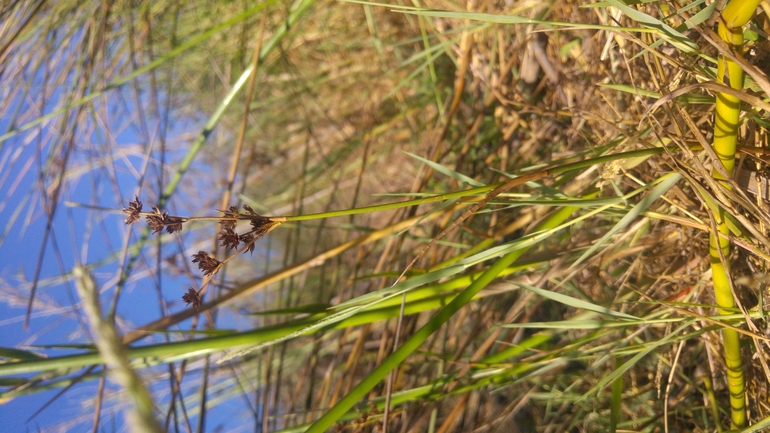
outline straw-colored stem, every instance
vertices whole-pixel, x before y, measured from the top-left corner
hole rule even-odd
[[[131,403],[133,407],[127,415],[131,432],[158,433],[162,431],[154,416],[154,404],[151,396],[140,377],[131,367],[129,360],[129,352],[123,344],[114,327],[109,321],[102,318],[96,284],[90,274],[81,267],[75,267],[73,271],[76,278],[76,288],[83,302],[83,307],[96,337],[95,341],[100,355],[109,369],[109,373],[123,389],[126,394],[126,400]]]

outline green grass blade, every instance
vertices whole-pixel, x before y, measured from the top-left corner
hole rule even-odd
[[[497,277],[516,260],[529,249],[524,248],[509,252],[485,271],[465,289],[458,294],[451,302],[444,307],[378,366],[352,390],[320,418],[308,429],[308,433],[320,433],[324,431],[336,422],[375,386],[391,371],[397,367],[426,340],[477,294]],[[556,212],[540,224],[536,230],[546,230],[556,228],[576,210],[574,207],[566,207]]]
[[[33,352],[12,348],[0,347],[0,358],[4,358],[8,359],[25,361],[23,360],[34,360],[43,359],[44,357]]]
[[[621,413],[622,393],[623,385],[622,376],[615,379],[612,383],[611,405],[610,426],[610,432],[614,433],[616,432]],[[618,368],[619,357],[613,357],[613,363],[616,369]]]
[[[648,27],[656,29],[660,31],[660,36],[667,41],[681,50],[688,53],[696,53],[699,49],[698,45],[681,33],[667,24],[651,16],[629,6],[617,0],[605,0],[608,4],[620,10],[631,19]]]
[[[584,400],[604,388],[610,383],[621,377],[627,371],[639,362],[643,358],[653,351],[666,344],[684,330],[692,325],[695,319],[689,319],[681,326],[656,342],[648,344],[646,349],[642,350],[611,373],[601,377],[595,385],[578,400],[580,401]]]
[[[641,319],[631,315],[614,311],[608,308],[604,307],[582,300],[558,293],[521,283],[511,283],[513,284],[537,294],[542,297],[570,306],[574,308],[587,310],[602,314],[620,318],[640,321]]]
[[[517,252],[511,252],[499,260],[447,305],[443,308],[389,356],[325,414],[310,426],[307,433],[322,433],[336,422],[359,401],[391,371],[396,368],[426,340],[464,306],[481,290],[494,280],[502,271],[513,263],[518,257]]]
[[[678,182],[681,177],[678,173],[670,173],[665,175],[657,180],[658,185],[655,186],[652,191],[637,204],[600,239],[590,248],[581,255],[581,257],[572,264],[571,268],[575,267],[591,256],[599,248],[613,235],[628,225],[644,211],[650,206],[662,195]]]
[[[467,176],[450,169],[445,166],[432,161],[409,152],[404,151],[404,153],[417,160],[427,165],[436,171],[459,182],[464,183],[472,187],[479,187],[484,185],[480,182]]]

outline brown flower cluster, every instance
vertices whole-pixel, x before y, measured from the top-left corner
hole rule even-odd
[[[248,251],[251,255],[255,248],[255,243],[257,239],[251,232],[249,232],[239,236],[240,241],[247,245],[244,251],[244,255]]]
[[[233,230],[229,228],[224,228],[220,231],[218,239],[222,241],[221,245],[228,249],[237,249],[239,245],[240,241],[240,236]]]
[[[237,220],[240,216],[237,206],[229,206],[228,211],[219,211],[225,213],[220,221],[221,229],[227,229],[234,230],[237,224]]]
[[[210,257],[205,251],[200,251],[193,255],[192,263],[198,263],[198,267],[206,276],[210,276],[216,273],[221,262],[214,258]]]
[[[242,212],[235,206],[229,206],[227,210],[220,210],[223,215],[218,218],[221,229],[218,235],[218,239],[227,250],[237,250],[240,246],[243,252],[253,253],[255,249],[255,242],[282,223],[257,214],[249,205],[244,204]],[[170,216],[167,212],[163,212],[157,207],[153,207],[153,212],[142,212],[143,203],[135,195],[135,200],[129,202],[128,207],[122,210],[126,216],[125,223],[130,224],[137,221],[143,216],[154,233],[162,232],[173,233],[181,231],[185,222],[196,219],[195,217],[187,218],[175,216]],[[211,257],[205,251],[200,251],[192,256],[193,260],[205,276],[211,276],[217,273],[223,262]],[[202,300],[199,292],[191,288],[183,296],[183,301],[188,305],[198,308],[201,304]],[[239,234],[236,230],[239,220],[249,221],[251,227],[249,231]],[[212,219],[202,217],[199,219]]]
[[[230,206],[227,211],[220,211],[224,214],[220,220],[221,230],[218,237],[222,246],[229,250],[237,249],[241,243],[245,244],[244,255],[246,252],[253,253],[255,246],[255,242],[261,238],[279,224],[270,219],[259,215],[248,205],[244,204],[242,208],[246,211],[242,215],[235,206]],[[250,221],[252,228],[249,232],[238,234],[235,230],[238,219],[246,220]]]
[[[250,223],[253,228],[250,233],[254,234],[255,240],[260,239],[278,225],[281,224],[264,217],[258,216],[257,220],[252,218]]]
[[[153,231],[153,234],[160,232],[165,228],[166,232],[170,234],[182,230],[182,223],[186,221],[186,219],[179,217],[169,216],[167,212],[161,212],[159,208],[153,206],[153,214],[146,215],[146,220],[148,224]]]
[[[191,303],[194,308],[198,309],[202,303],[202,299],[200,293],[192,288],[189,288],[187,292],[181,297],[188,307]]]
[[[143,205],[141,201],[139,201],[138,196],[135,196],[135,200],[130,202],[129,203],[129,207],[122,210],[123,213],[127,215],[125,222],[126,225],[132,224],[134,222],[139,220]]]
[[[153,234],[160,232],[164,230],[168,233],[174,233],[182,230],[182,224],[188,220],[186,218],[174,216],[169,216],[167,212],[161,212],[158,207],[153,207],[153,213],[144,213],[145,218],[149,226],[153,230]],[[128,225],[139,220],[143,214],[142,211],[143,205],[136,195],[135,200],[128,203],[128,208],[125,208],[121,211],[126,215],[125,224]]]

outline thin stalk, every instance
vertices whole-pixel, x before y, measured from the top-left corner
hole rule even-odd
[[[370,206],[319,213],[293,216],[269,217],[272,221],[280,222],[301,221],[360,214],[378,211],[395,209],[483,194],[487,193],[507,183],[501,182],[450,193],[435,195],[416,199]],[[677,147],[659,147],[612,154],[529,172],[521,175],[535,178],[543,178],[589,167],[594,165],[618,160],[663,154],[667,152],[677,152],[681,150]],[[483,199],[479,196],[477,202]]]
[[[190,146],[184,158],[180,161],[174,174],[159,197],[157,207],[162,209],[173,194],[198,154],[202,149],[214,129],[219,123],[225,112],[245,84],[254,69],[251,64],[235,82],[226,96],[209,118],[203,129]],[[291,26],[297,23],[307,10],[314,4],[315,0],[303,0],[287,17],[284,25],[279,26],[267,42],[263,43],[259,58],[264,59],[279,43],[286,35]],[[126,275],[128,275],[138,259],[138,254],[150,235],[149,229],[145,229],[137,243],[136,253],[132,253],[121,275],[110,310],[110,315],[114,314],[116,308],[119,295],[125,282]],[[0,137],[0,142],[9,137],[10,133]],[[128,76],[130,77],[147,68],[143,68]],[[253,13],[261,9],[254,8]],[[22,129],[13,132],[19,133]],[[84,99],[76,102],[81,103]]]

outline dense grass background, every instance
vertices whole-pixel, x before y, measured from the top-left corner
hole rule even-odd
[[[295,2],[25,2],[4,6],[0,34],[1,117],[0,172],[0,309],[0,412],[12,428],[45,431],[150,431],[388,431],[395,432],[726,431],[731,417],[720,328],[740,332],[748,419],[758,432],[769,415],[765,301],[768,212],[761,190],[729,189],[712,179],[715,92],[719,91],[716,58],[729,52],[716,42],[717,5],[704,2],[421,2],[385,4],[302,0]],[[746,83],[740,93],[740,171],[762,171],[767,145],[768,4],[763,2],[745,30]],[[709,264],[710,214],[718,201],[727,211],[734,246],[727,257],[738,308],[717,310]],[[243,203],[277,222],[245,255],[221,245],[222,218],[230,205],[239,207],[237,234],[251,229]],[[151,233],[144,219],[127,226],[122,212],[136,196],[144,208],[186,218],[179,233]],[[206,277],[191,258],[201,250],[225,265]],[[182,298],[191,288],[203,298],[201,307],[186,306]]]

